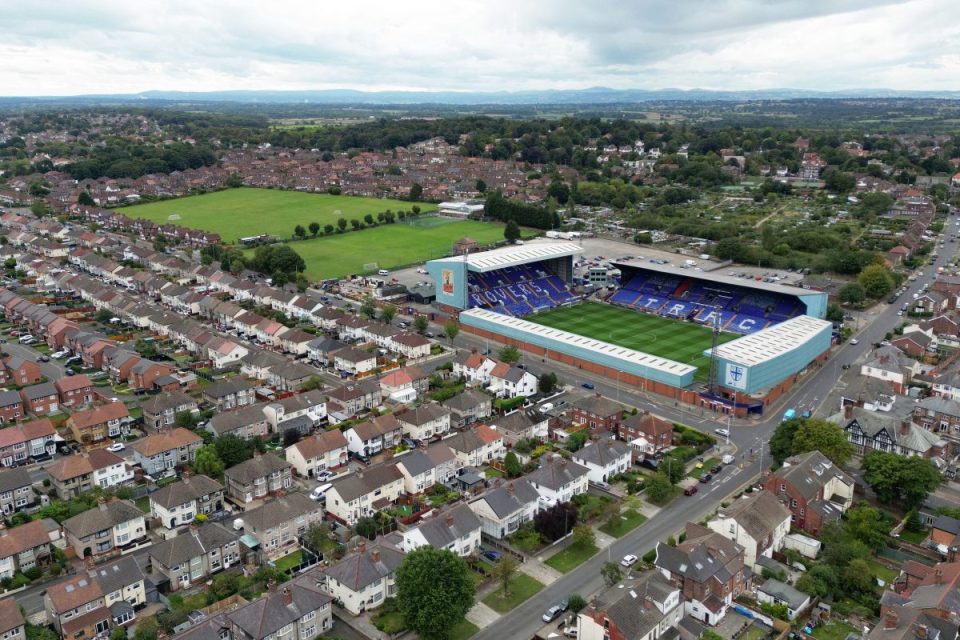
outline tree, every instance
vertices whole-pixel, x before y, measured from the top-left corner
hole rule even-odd
[[[425,546],[409,553],[396,571],[396,581],[397,591],[396,604],[407,625],[425,640],[446,640],[454,626],[463,621],[467,612],[474,604],[474,587],[469,568],[464,560],[450,551]]]
[[[253,454],[253,447],[251,443],[244,439],[232,433],[227,433],[216,438],[214,444],[218,456],[226,468],[232,467],[251,458]]]
[[[843,568],[840,578],[840,582],[846,592],[856,594],[872,594],[875,580],[873,571],[869,565],[864,559],[857,558],[852,560]]]
[[[325,522],[314,522],[309,525],[303,536],[303,540],[310,549],[319,553],[323,548],[326,542],[330,540],[329,535],[329,524]]]
[[[558,387],[558,378],[555,372],[545,372],[539,377],[538,386],[540,392],[546,394],[552,393]]]
[[[572,540],[572,544],[581,548],[588,548],[595,545],[596,537],[593,529],[588,523],[580,523],[575,526],[573,530]]]
[[[449,340],[452,345],[453,342],[459,333],[460,329],[459,324],[455,321],[450,320],[444,324],[444,333]]]
[[[33,202],[31,206],[31,213],[38,218],[42,218],[49,215],[51,213],[46,203],[42,200],[37,199]]]
[[[355,218],[350,220],[350,224],[354,230],[359,230],[361,227],[361,221]]]
[[[486,192],[487,188],[487,185],[483,179],[478,178],[475,183],[475,187],[478,192],[482,194]]]
[[[785,460],[793,454],[793,442],[795,434],[801,425],[803,420],[799,418],[793,418],[782,422],[776,427],[769,441],[769,450],[777,465],[782,465]]]
[[[360,309],[360,313],[370,319],[375,319],[377,311],[372,296],[368,295],[363,299]]]
[[[155,615],[139,619],[134,634],[134,640],[156,640],[158,632],[160,631],[159,623]]]
[[[308,227],[310,232],[313,237],[317,236],[322,226],[316,221],[309,223]]]
[[[846,434],[841,427],[823,419],[815,418],[803,419],[793,439],[793,453],[797,454],[815,450],[819,451],[837,465],[842,467],[846,464],[855,452],[855,446],[849,442]]]
[[[238,188],[242,186],[242,178],[239,174],[235,173],[231,173],[227,178],[224,185],[228,188]]]
[[[418,183],[414,183],[410,189],[409,196],[410,200],[417,201],[421,199],[423,191],[423,187]]]
[[[872,298],[880,298],[887,295],[891,291],[895,285],[895,281],[893,275],[887,267],[881,264],[871,264],[863,269],[858,277],[858,281],[863,287],[866,295]]]
[[[658,472],[649,477],[645,482],[644,487],[645,495],[650,502],[657,504],[663,504],[672,496],[674,491],[673,484],[665,472]]]
[[[371,213],[370,215],[369,213],[364,215],[364,222],[369,226],[373,226],[374,224],[374,218]]]
[[[422,315],[418,315],[414,317],[413,324],[414,329],[419,333],[423,333],[427,330],[429,326],[429,322],[426,316]]]
[[[491,573],[495,582],[500,584],[500,588],[504,596],[508,596],[511,583],[519,565],[515,557],[511,554],[504,554],[498,562],[493,567]]]
[[[521,238],[521,232],[519,226],[516,221],[511,219],[507,223],[504,229],[504,237],[511,245]]]
[[[109,640],[128,640],[127,631],[123,626],[118,626],[111,630],[109,636]]]
[[[113,316],[111,312],[106,309],[101,309],[96,312],[94,319],[100,323],[108,323]]]
[[[383,305],[380,310],[380,320],[385,324],[390,325],[395,317],[397,310],[396,306],[388,303]]]
[[[301,386],[301,391],[309,391],[321,389],[324,387],[322,379],[318,376],[314,375],[309,377]]]
[[[886,516],[879,510],[864,503],[860,503],[845,514],[846,521],[844,527],[846,534],[853,537],[875,551],[879,550],[886,546],[887,535],[891,527]]]
[[[306,230],[301,224],[296,224],[294,231],[294,235],[299,239],[305,238],[306,234]]]
[[[601,568],[601,575],[606,587],[611,588],[621,581],[623,576],[620,567],[617,563],[608,561],[609,562],[604,562]]]
[[[521,355],[519,349],[514,345],[506,345],[498,352],[498,358],[502,361],[508,364],[516,364],[520,359]]]
[[[897,454],[879,451],[872,451],[864,457],[862,465],[864,481],[870,486],[881,502],[888,503],[900,501],[909,509],[921,506],[926,498],[941,482],[941,477],[934,464],[924,458],[912,457],[906,458]]]
[[[504,458],[504,466],[507,476],[511,478],[516,478],[522,475],[522,466],[516,454],[512,450],[507,452]]]
[[[570,435],[567,440],[566,447],[568,451],[573,452],[579,451],[585,444],[588,438],[587,430],[581,430]]]
[[[335,229],[333,225],[328,223],[324,225],[324,233],[325,235],[329,235],[333,233]]]
[[[838,294],[838,298],[842,303],[857,304],[862,303],[866,298],[866,293],[863,285],[858,282],[852,282],[842,287]]]
[[[344,232],[346,228],[348,223],[346,219],[342,217],[337,220],[337,226],[340,232]]]
[[[176,412],[174,424],[177,427],[186,428],[190,429],[196,426],[198,419],[194,413],[189,411]]]
[[[827,320],[833,322],[842,322],[844,318],[844,313],[841,307],[835,303],[830,303],[827,308],[826,317]]]
[[[568,607],[570,611],[577,613],[586,607],[587,601],[578,593],[572,593],[568,598]]]
[[[84,206],[95,206],[96,204],[94,200],[91,196],[86,190],[82,190],[78,196],[78,204]]]
[[[213,478],[218,478],[222,473],[225,467],[223,461],[218,457],[216,446],[211,444],[202,446],[197,449],[193,466],[195,472]]]
[[[569,502],[559,502],[547,509],[541,511],[534,516],[534,527],[543,537],[552,542],[561,538],[569,533],[577,523],[577,508]]]

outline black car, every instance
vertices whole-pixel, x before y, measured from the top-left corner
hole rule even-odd
[[[583,382],[581,386],[586,389],[591,390],[595,388],[595,384],[588,382]]]
[[[713,477],[711,473],[705,473],[699,478],[699,482],[704,484],[709,482]]]
[[[716,465],[710,469],[710,474],[716,475],[717,474],[722,470],[723,466],[719,464]]]
[[[848,363],[846,363],[842,365],[842,369],[846,370],[849,369],[850,369],[851,365]]]
[[[640,462],[640,466],[645,467],[654,471],[657,471],[659,467],[659,462],[654,459],[647,458]]]

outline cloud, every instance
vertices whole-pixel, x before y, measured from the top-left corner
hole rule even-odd
[[[960,87],[960,26],[948,17],[955,11],[954,0],[636,0],[632,3],[615,0],[439,0],[323,2],[312,0],[276,0],[266,3],[249,0],[97,0],[7,0],[0,5],[0,22],[5,28],[0,47],[0,93],[8,95],[59,95],[167,90],[290,89],[353,88],[357,89],[506,90],[589,87],[750,89],[787,87],[809,89],[872,88],[943,89]]]

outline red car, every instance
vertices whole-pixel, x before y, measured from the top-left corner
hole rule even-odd
[[[695,485],[691,485],[693,486],[687,487],[684,491],[684,495],[689,496],[691,496],[697,493],[698,489],[699,488]]]

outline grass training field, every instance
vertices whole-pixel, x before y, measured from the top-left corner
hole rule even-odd
[[[678,362],[689,364],[699,368],[698,374],[706,375],[710,357],[703,355],[703,351],[712,347],[712,333],[709,328],[699,325],[642,313],[596,302],[586,302],[576,306],[560,308],[524,317],[525,320],[618,345]],[[730,333],[721,333],[719,342],[723,343],[740,337]]]
[[[397,223],[358,231],[290,243],[290,246],[306,261],[308,278],[316,280],[370,272],[365,266],[376,263],[374,270],[380,268],[390,269],[449,255],[455,242],[465,236],[469,236],[482,245],[503,240],[503,226],[498,224],[433,217],[419,218],[413,223]]]
[[[423,212],[436,211],[436,205],[387,199],[321,194],[253,188],[236,188],[207,194],[167,200],[124,208],[118,211],[132,218],[143,218],[159,223],[173,222],[185,227],[218,233],[225,243],[232,243],[241,237],[269,234],[284,238],[292,237],[294,228],[298,223],[306,228],[312,222],[336,225],[337,218],[344,217],[349,221],[354,218],[362,221],[365,214],[375,215],[388,209],[394,212],[401,210],[408,211],[416,204]]]

